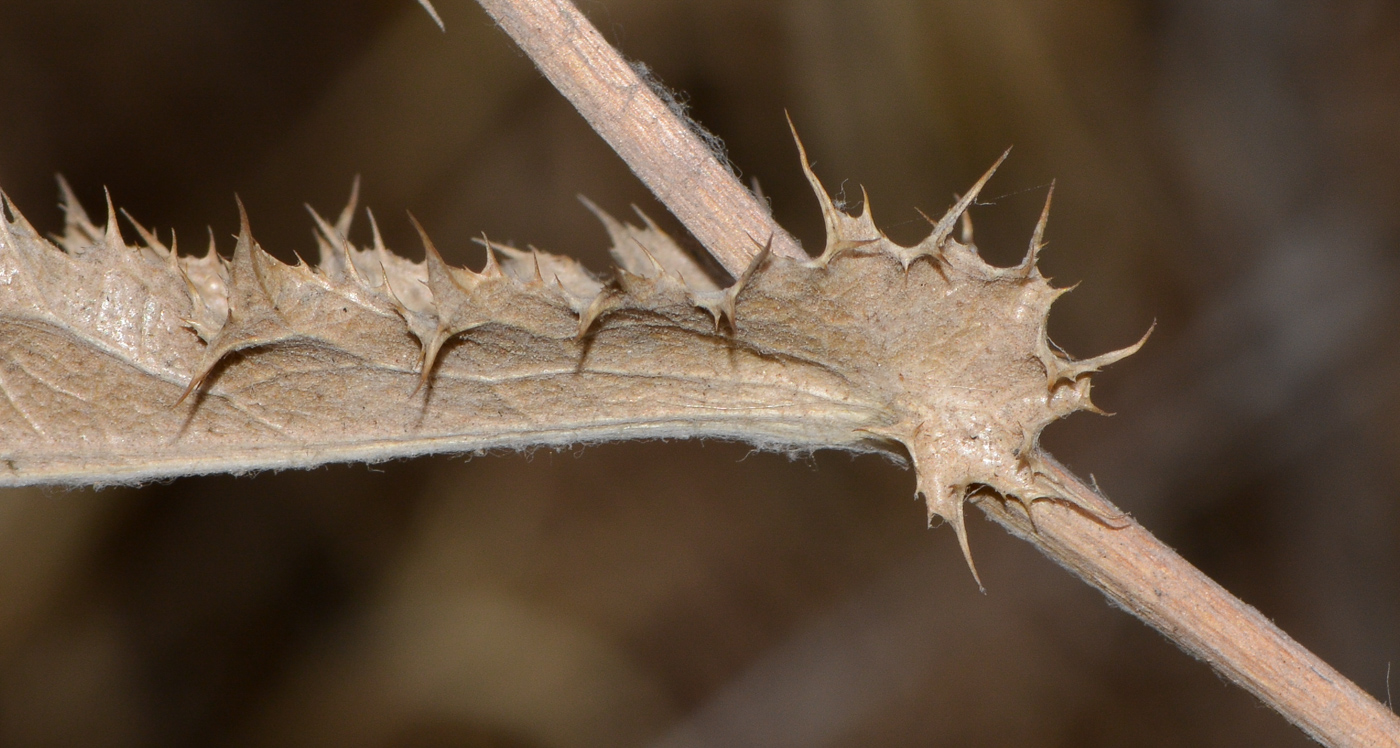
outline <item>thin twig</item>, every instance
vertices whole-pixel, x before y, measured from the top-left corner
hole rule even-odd
[[[1069,505],[1045,500],[1034,505],[1035,522],[1013,503],[983,498],[979,503],[988,516],[1103,592],[1109,598],[1262,700],[1318,741],[1333,747],[1400,747],[1400,718],[1194,567],[1135,522],[1108,525]],[[736,278],[771,235],[774,253],[801,258],[801,250],[731,173],[567,0],[478,0],[654,192]],[[1082,506],[1101,506],[1105,517],[1120,514],[1106,499],[1046,456],[1055,478]]]
[[[1265,702],[1317,741],[1330,746],[1365,747],[1400,746],[1400,718],[1274,625],[1257,610],[1232,595],[1134,521],[1109,525],[1065,504],[1044,500],[1033,504],[1034,526],[1017,503],[985,498],[978,505],[993,520],[1105,594],[1118,605],[1163,633],[1177,644]],[[1046,455],[1053,477],[1084,505],[1101,507],[1105,517],[1120,514],[1108,500]]]
[[[480,0],[480,4],[531,58],[551,83],[568,99],[649,188],[736,279],[762,247],[771,241],[773,254],[804,260],[805,256],[796,240],[774,221],[764,205],[746,189],[678,113],[674,112],[568,0]]]

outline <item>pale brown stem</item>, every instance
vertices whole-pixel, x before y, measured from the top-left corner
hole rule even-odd
[[[1273,625],[1268,619],[1215,583],[1135,522],[1110,526],[1067,504],[1045,500],[1034,504],[1034,527],[1018,504],[984,498],[978,503],[988,516],[1091,584],[1121,606],[1252,693],[1321,743],[1342,748],[1400,747],[1400,718]],[[771,236],[775,253],[796,258],[805,256],[793,240],[677,115],[673,113],[568,0],[478,0],[659,198],[736,278]],[[1080,505],[1102,507],[1104,517],[1120,513],[1098,493],[1046,456],[1054,476]]]
[[[578,110],[660,200],[736,279],[759,249],[771,240],[773,253],[795,259],[807,257],[793,237],[775,223],[765,206],[743,185],[681,117],[666,104],[569,0],[478,0],[486,10],[536,64],[545,76]]]
[[[1063,502],[1041,501],[1033,504],[1034,527],[1020,504],[983,497],[978,504],[989,517],[1095,587],[1121,607],[1152,626],[1180,646],[1265,702],[1317,741],[1329,746],[1367,748],[1400,746],[1400,718],[1290,637],[1254,608],[1239,600],[1131,519],[1110,526]],[[1098,506],[1105,516],[1117,516],[1120,510],[1048,456],[1044,457],[1053,476],[1075,500],[1086,506]]]

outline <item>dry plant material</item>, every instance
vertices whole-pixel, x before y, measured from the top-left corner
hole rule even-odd
[[[971,494],[991,516],[1329,745],[1400,745],[1400,723],[1393,714],[1171,551],[1037,448],[1043,427],[1075,410],[1090,410],[1091,375],[1143,344],[1078,362],[1053,349],[1046,336],[1046,315],[1059,294],[1036,268],[1049,202],[1020,265],[998,269],[982,261],[967,234],[952,236],[990,171],[911,248],[892,243],[876,228],[867,208],[855,217],[838,210],[802,160],[823,209],[828,241],[820,257],[810,259],[570,4],[561,0],[483,0],[483,5],[738,281],[724,289],[650,221],[637,228],[598,212],[613,239],[614,275],[600,279],[570,258],[491,244],[480,272],[448,266],[425,234],[425,262],[414,263],[386,250],[376,228],[369,248],[349,245],[355,197],[333,225],[319,217],[318,265],[285,265],[257,246],[245,214],[231,261],[211,249],[202,257],[182,256],[132,220],[142,245],[126,245],[109,199],[105,224],[97,227],[65,187],[66,227],[56,246],[40,235],[5,198],[0,209],[0,485],[125,483],[190,474],[302,467],[330,462],[645,438],[725,438],[795,453],[830,447],[911,458],[930,514],[951,524],[971,566],[962,513]]]
[[[103,228],[94,224],[65,187],[67,225],[57,247],[38,234],[11,205],[0,229],[0,484],[133,482],[177,475],[308,466],[336,460],[380,460],[411,455],[656,437],[741,439],[765,448],[802,452],[829,447],[912,456],[930,513],[952,524],[966,553],[963,508],[968,489],[982,485],[1027,504],[1041,498],[1078,501],[1043,470],[1035,441],[1046,424],[1089,404],[1090,374],[1133,348],[1084,361],[1072,361],[1049,346],[1044,326],[1051,303],[1059,294],[1036,269],[1043,219],[1024,262],[1013,268],[993,268],[951,234],[990,172],[913,248],[886,240],[866,212],[855,218],[838,211],[814,178],[829,232],[826,250],[815,260],[790,260],[762,250],[735,284],[723,289],[655,225],[632,226],[603,215],[620,268],[604,282],[567,257],[488,244],[486,267],[477,272],[447,265],[425,234],[426,260],[416,264],[375,245],[357,249],[345,241],[356,209],[353,200],[334,225],[318,218],[321,258],[317,266],[283,264],[259,248],[244,217],[232,258],[180,256],[135,222],[142,246],[126,245],[110,203]]]

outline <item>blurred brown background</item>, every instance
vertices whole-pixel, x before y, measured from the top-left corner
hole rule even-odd
[[[882,460],[825,453],[796,462],[729,444],[669,443],[357,466],[96,491],[26,490],[0,492],[0,744],[19,746],[807,746],[1304,746],[1302,734],[1023,545],[977,519],[970,534],[989,595],[979,596],[947,529],[926,530],[910,472]],[[1009,144],[1016,148],[973,212],[983,254],[1006,265],[1022,255],[1049,180],[1058,179],[1045,272],[1079,289],[1058,303],[1050,328],[1058,343],[1081,356],[1128,344],[1156,319],[1149,347],[1100,377],[1096,400],[1118,417],[1075,416],[1046,433],[1050,449],[1194,562],[1383,701],[1392,664],[1400,697],[1400,6],[1379,0],[1240,2],[963,0],[582,0],[607,37],[687,96],[696,117],[723,138],[744,178],[758,177],[779,218],[810,246],[820,242],[818,214],[799,171],[782,112],[790,110],[825,181],[854,205],[868,186],[878,223],[907,242],[926,229],[914,208],[938,214]],[[534,244],[605,269],[605,234],[574,198],[582,192],[618,215],[634,202],[660,220],[665,213],[471,1],[437,0],[450,32],[442,36],[411,0],[0,0],[0,185],[40,228],[59,229],[53,174],[62,171],[94,209],[105,185],[132,214],[202,252],[208,224],[227,253],[241,194],[261,243],[285,257],[315,250],[302,202],[337,211],[357,173],[393,247],[418,253],[402,211],[412,209],[459,262],[480,263],[472,235]]]

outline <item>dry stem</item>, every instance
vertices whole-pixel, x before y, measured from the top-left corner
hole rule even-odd
[[[1034,527],[1017,503],[983,498],[978,505],[992,519],[1104,593],[1119,606],[1148,623],[1186,650],[1262,700],[1318,741],[1331,746],[1400,746],[1400,718],[1274,625],[1258,611],[1232,595],[1134,521],[1118,528],[1094,520],[1075,508],[1047,500],[1034,503]],[[1044,456],[1055,478],[1084,505],[1099,505],[1110,517],[1119,510],[1062,466]]]
[[[568,0],[479,0],[481,4],[531,58],[547,78],[569,100],[649,188],[736,279],[744,271],[759,247],[771,240],[773,254],[796,259],[806,258],[796,240],[777,224],[759,200],[740,183],[695,132],[654,91]]]
[[[988,516],[1094,586],[1118,604],[1267,703],[1315,739],[1330,746],[1400,746],[1400,718],[1176,554],[1135,522],[1113,528],[1070,506],[1048,501],[1035,503],[1035,526],[1015,504],[983,499],[979,504]],[[679,117],[648,86],[572,4],[564,0],[478,0],[650,188],[732,274],[738,275],[757,252],[757,242],[772,237],[775,254],[798,258],[802,250]],[[1106,500],[1051,460],[1052,471],[1077,504],[1104,507],[1108,517],[1117,512]]]

